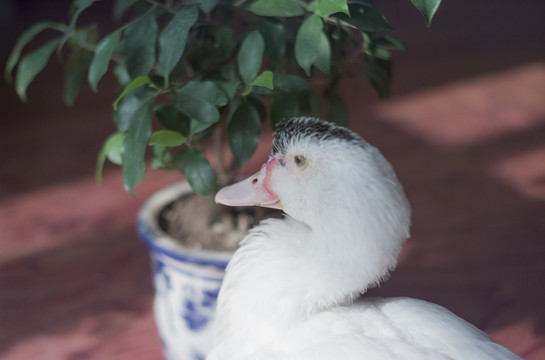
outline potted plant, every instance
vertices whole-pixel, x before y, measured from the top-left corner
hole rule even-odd
[[[202,249],[174,242],[166,230],[166,218],[177,216],[175,199],[182,197],[182,204],[189,202],[190,192],[205,196],[234,179],[237,167],[247,162],[255,152],[263,129],[272,129],[279,120],[303,114],[319,116],[321,112],[320,101],[325,100],[327,117],[347,126],[349,117],[347,107],[335,89],[348,63],[360,62],[380,97],[388,96],[391,79],[391,50],[406,50],[405,43],[395,36],[387,19],[375,9],[372,1],[322,0],[193,0],[116,0],[113,4],[113,16],[118,26],[114,31],[100,35],[98,25],[78,26],[78,17],[96,0],[75,0],[71,5],[69,23],[41,22],[34,25],[21,35],[6,63],[5,74],[7,81],[12,81],[12,72],[17,67],[14,84],[19,97],[25,101],[27,88],[55,52],[66,67],[64,101],[70,106],[86,81],[94,91],[105,72],[113,72],[119,84],[119,96],[113,100],[113,116],[118,130],[107,138],[98,156],[96,178],[99,183],[105,159],[121,166],[126,190],[133,195],[135,186],[142,180],[147,168],[180,171],[188,180],[156,194],[145,204],[138,218],[138,232],[151,250],[156,294],[155,307],[158,326],[167,358],[202,359],[208,347],[210,324],[224,269],[230,257],[230,249]],[[441,0],[410,0],[424,16],[428,27]],[[38,34],[46,30],[58,35],[22,57],[22,50]],[[223,221],[228,229],[241,228],[239,238],[248,226],[234,226],[234,221]],[[228,143],[231,156],[224,156],[224,140]],[[222,223],[218,210],[212,210],[217,223]],[[184,229],[197,221],[189,220],[183,225]],[[203,215],[205,225],[209,224],[210,215]],[[320,86],[312,82],[317,76],[321,79]]]

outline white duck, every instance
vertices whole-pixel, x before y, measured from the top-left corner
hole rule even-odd
[[[357,360],[416,359],[520,359],[515,354],[495,343],[484,333],[440,306],[416,299],[398,298],[355,300],[364,292],[384,279],[393,268],[403,243],[409,236],[410,206],[391,166],[379,152],[354,133],[344,128],[312,118],[297,118],[280,125],[274,135],[271,157],[258,173],[243,181],[223,189],[216,195],[216,201],[228,205],[255,205],[283,209],[287,215],[285,219],[267,219],[250,232],[232,258],[218,299],[215,344],[207,360],[272,359],[317,360],[328,359]]]

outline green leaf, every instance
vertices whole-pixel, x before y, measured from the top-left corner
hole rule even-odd
[[[123,132],[127,131],[134,116],[135,116],[135,112],[139,111],[142,103],[154,98],[156,96],[156,92],[149,91],[143,88],[139,88],[130,93],[125,97],[121,101],[117,109],[114,113],[114,122],[116,123],[118,131]]]
[[[262,123],[266,122],[267,118],[267,109],[263,103],[263,102],[260,97],[249,95],[250,96],[246,96],[246,100],[252,104],[258,113],[260,118],[261,123]]]
[[[257,148],[259,141],[261,126],[259,115],[257,111],[251,103],[247,102],[243,102],[234,113],[228,125],[227,131],[230,148],[234,156],[236,162],[240,167],[251,158]]]
[[[220,0],[198,0],[197,3],[198,3],[200,8],[204,13],[209,14],[215,8],[219,1]]]
[[[199,64],[201,68],[205,68],[218,65],[222,63],[231,57],[235,50],[237,44],[232,29],[225,27],[218,30],[215,35],[215,42],[213,46],[213,51],[207,55],[205,59]]]
[[[123,60],[122,62],[117,63],[114,68],[113,72],[116,77],[119,84],[125,86],[129,84],[132,80],[131,76],[128,72],[126,64]]]
[[[40,22],[35,24],[26,30],[18,39],[12,50],[12,51],[6,63],[4,75],[5,79],[8,83],[12,83],[12,78],[11,73],[14,68],[19,60],[23,49],[35,36],[44,30],[50,28],[58,28],[59,24],[52,22]]]
[[[215,190],[216,180],[215,174],[209,162],[200,150],[195,148],[191,148],[185,152],[183,161],[184,165],[184,172],[188,182],[193,190],[200,195],[207,195]]]
[[[157,72],[165,77],[168,77],[180,59],[186,46],[189,30],[196,21],[198,17],[198,8],[190,5],[183,7],[179,10],[165,27],[161,33],[158,40],[159,46],[159,51]]]
[[[298,97],[299,101],[299,111],[298,116],[303,116],[320,117],[321,113],[321,106],[320,99],[314,91],[310,90],[305,92],[300,93]]]
[[[335,123],[344,127],[348,127],[349,123],[349,112],[348,108],[342,98],[335,92],[331,91],[328,95],[328,104],[326,112],[326,116],[327,120]]]
[[[68,39],[73,36],[77,20],[82,12],[94,3],[97,0],[76,0],[72,3],[71,10],[71,16],[70,22],[61,39],[57,50],[59,57],[61,52],[62,48]]]
[[[113,10],[113,19],[116,21],[122,20],[121,19],[123,15],[137,0],[115,0]]]
[[[158,120],[167,130],[171,130],[181,134],[185,136],[185,137],[189,136],[190,130],[190,123],[191,119],[185,115],[179,110],[175,106],[169,105],[158,105],[154,110]]]
[[[78,94],[84,83],[86,73],[94,53],[86,48],[81,44],[95,44],[98,37],[98,32],[95,25],[78,28],[71,38],[70,47],[70,52],[68,59],[65,63],[65,73],[63,99],[65,104],[68,106],[72,106]]]
[[[389,34],[386,34],[382,36],[373,40],[374,45],[379,48],[390,50],[396,50],[407,51],[407,47],[405,43],[400,39],[394,36]]]
[[[189,82],[180,89],[179,91],[195,97],[198,97],[212,104],[219,106],[223,106],[227,104],[229,100],[228,96],[222,88],[213,81],[202,81],[198,82],[194,81],[193,82]]]
[[[323,23],[321,18],[317,15],[312,15],[303,22],[299,30],[298,30],[295,42],[295,55],[297,62],[305,72],[307,76],[310,76],[311,67],[317,58],[320,52],[320,40],[323,28]]]
[[[309,90],[310,88],[308,81],[301,77],[295,75],[287,74],[279,74],[275,74],[273,81],[274,92],[279,93],[286,92],[291,93],[305,91]]]
[[[122,149],[126,134],[121,132],[118,132],[111,135],[107,140],[105,144],[105,150],[108,160],[115,164],[120,165],[122,164]]]
[[[387,19],[370,5],[359,3],[352,3],[348,5],[350,13],[350,17],[345,14],[339,13],[335,14],[334,16],[356,27],[363,32],[376,32],[382,30],[393,30]]]
[[[426,22],[426,26],[429,27],[431,24],[433,18],[441,3],[441,0],[410,0],[413,4],[420,12],[424,17]]]
[[[173,168],[177,170],[181,173],[185,175],[185,170],[186,156],[188,152],[191,148],[185,148],[175,153],[172,157],[172,164]]]
[[[238,56],[238,67],[239,73],[244,83],[248,85],[255,79],[261,67],[263,53],[264,51],[264,41],[259,31],[255,30],[249,34],[244,40],[240,48]]]
[[[220,68],[220,73],[222,77],[226,80],[233,82],[235,82],[239,79],[236,66],[234,64],[230,63],[225,65]]]
[[[72,50],[65,67],[65,76],[63,100],[67,106],[72,106],[79,91],[84,83],[85,74],[90,63],[93,55],[91,51],[78,47],[74,47]]]
[[[252,87],[252,94],[257,95],[264,95],[280,93],[295,93],[307,91],[311,88],[307,80],[301,77],[295,75],[279,73],[275,73],[273,79],[273,91],[267,88],[263,87]]]
[[[328,39],[326,35],[322,32],[320,39],[319,52],[314,64],[319,70],[326,74],[330,74],[331,66],[331,47]]]
[[[151,79],[147,76],[138,76],[138,77],[134,79],[131,83],[129,83],[115,101],[114,100],[113,107],[115,111],[120,100],[124,97],[130,92],[138,88],[151,83]]]
[[[133,113],[133,117],[130,122],[127,133],[122,149],[122,164],[124,184],[126,190],[134,197],[134,187],[143,179],[145,172],[145,153],[149,139],[151,135],[151,108],[153,97],[140,102],[138,108]]]
[[[382,48],[375,48],[372,53],[372,56],[378,59],[386,60],[390,60],[391,58],[391,54],[389,50]]]
[[[28,86],[42,69],[43,70],[53,52],[59,43],[59,39],[55,39],[50,41],[44,45],[23,57],[20,62],[17,71],[15,81],[15,88],[19,97],[22,101],[26,101],[26,90]]]
[[[122,158],[121,151],[122,147],[125,137],[125,133],[121,132],[116,132],[118,133],[111,134],[105,141],[101,149],[97,158],[97,162],[95,172],[95,180],[98,184],[102,184],[102,179],[103,165],[107,157],[111,162],[112,162],[118,165],[122,165]]]
[[[169,130],[161,130],[153,133],[149,142],[149,145],[160,145],[168,147],[172,147],[179,146],[186,142],[187,138],[180,133],[175,131]]]
[[[257,0],[252,2],[248,8],[249,11],[257,15],[263,16],[284,17],[300,16],[304,14],[304,9],[301,5],[300,0]]]
[[[172,164],[170,163],[172,159],[172,155],[170,153],[169,148],[159,145],[153,145],[151,147],[152,161],[150,166],[152,170],[159,169],[172,170]]]
[[[94,56],[90,65],[88,75],[88,81],[92,89],[96,92],[98,82],[107,71],[111,56],[119,42],[122,30],[118,29],[102,39],[97,45]]]
[[[240,96],[236,96],[232,99],[228,105],[226,110],[223,116],[227,121],[227,123],[229,122],[233,115],[241,104],[242,104],[243,100],[243,99],[247,99],[251,97],[251,95],[249,95],[244,98]]]
[[[292,118],[299,115],[299,101],[298,97],[292,94],[288,93],[278,93],[273,96],[271,103],[270,115],[271,119],[271,125],[273,130],[279,122]]]
[[[233,82],[225,82],[221,84],[221,86],[223,90],[227,95],[229,99],[233,99],[236,93],[236,91],[240,85],[241,84],[240,81],[235,81]]]
[[[254,80],[250,85],[253,86],[258,86],[265,87],[269,89],[273,90],[274,85],[273,84],[273,75],[272,71],[268,70],[265,70],[257,77]]]
[[[156,50],[155,51],[158,32],[158,26],[155,18],[155,14],[152,12],[127,28],[125,32],[124,40],[120,46],[121,53],[125,61],[127,70],[131,78],[143,75],[147,75],[155,64]]]
[[[369,78],[371,83],[378,93],[380,98],[384,98],[389,96],[391,80],[392,65],[390,59],[382,59],[371,56],[365,58],[364,62],[367,72]]]
[[[286,49],[286,31],[283,24],[281,22],[275,21],[265,18],[261,18],[258,26],[265,43],[265,55],[275,64],[280,64],[284,56]]]
[[[191,119],[190,124],[190,135],[193,135],[198,134],[211,127],[213,124],[201,122],[197,120],[193,119]]]
[[[136,110],[138,110],[141,100],[137,93],[134,93],[129,94],[121,100],[118,107],[114,112],[114,122],[116,123],[118,131],[122,132],[126,132],[133,117]]]
[[[193,83],[196,84],[188,87],[187,85],[180,89],[178,93],[175,105],[182,113],[199,122],[208,127],[219,121],[220,115],[215,103],[220,101],[214,96],[218,94],[213,94],[202,91],[201,83]],[[226,99],[227,98],[226,94],[220,89]],[[205,83],[203,87],[207,87]]]
[[[339,12],[345,13],[346,15],[350,16],[349,9],[348,10],[347,0],[316,0],[316,14],[324,18],[328,17],[332,14]]]
[[[208,127],[219,121],[220,114],[217,108],[212,104],[200,98],[195,97],[190,94],[179,92],[177,97],[176,104],[177,108],[185,114],[191,118],[204,124]]]

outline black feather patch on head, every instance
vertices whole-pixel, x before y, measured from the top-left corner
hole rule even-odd
[[[284,153],[289,143],[304,140],[319,143],[325,141],[337,140],[359,145],[363,147],[365,143],[361,137],[348,129],[316,118],[301,117],[299,118],[293,118],[287,121],[279,123],[274,133],[272,148],[272,156],[279,154]]]

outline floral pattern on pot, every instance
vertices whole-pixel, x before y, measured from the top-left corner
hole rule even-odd
[[[165,233],[158,224],[158,215],[165,206],[190,190],[188,183],[182,183],[167,188],[153,195],[143,206],[138,214],[137,229],[139,236],[149,249],[153,274],[153,283],[155,292],[153,305],[156,324],[163,347],[164,357],[168,360],[204,360],[212,345],[212,332],[217,296],[223,280],[225,269],[232,253],[192,249],[186,248]]]
[[[159,333],[163,344],[165,357],[170,360],[196,359],[204,359],[211,344],[211,330],[215,312],[217,297],[224,274],[214,267],[205,267],[195,264],[179,263],[160,252],[152,252],[151,256],[154,272],[154,286],[155,290],[154,311]]]

